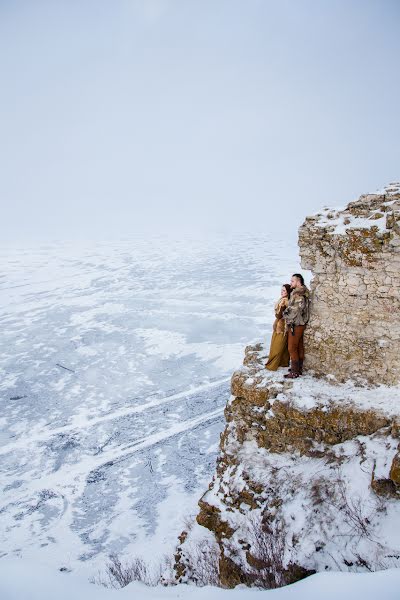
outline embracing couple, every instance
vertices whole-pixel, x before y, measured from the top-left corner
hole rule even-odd
[[[267,369],[274,371],[281,367],[288,367],[290,357],[290,370],[284,377],[291,379],[299,377],[302,373],[304,357],[304,345],[303,338],[305,327],[309,318],[309,289],[305,286],[303,275],[296,273],[291,278],[291,283],[283,285],[281,289],[281,297],[275,306],[275,319],[268,361],[265,365]]]

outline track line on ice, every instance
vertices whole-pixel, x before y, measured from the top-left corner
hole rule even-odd
[[[47,431],[42,434],[29,438],[23,437],[19,440],[4,447],[0,448],[0,455],[4,455],[9,453],[18,449],[24,449],[31,444],[48,440],[57,434],[87,429],[98,424],[134,414],[142,413],[149,409],[166,404],[179,399],[191,396],[202,391],[214,388],[230,380],[230,376],[213,382],[203,384],[189,390],[185,390],[162,398],[157,398],[138,406],[123,408],[114,412],[78,422],[73,423]]]
[[[183,422],[179,423],[168,429],[145,437],[128,444],[117,449],[110,450],[109,453],[115,455],[114,463],[126,458],[127,456],[156,445],[161,442],[187,431],[195,429],[199,425],[205,424],[209,421],[213,421],[224,413],[224,407],[220,407],[212,411],[198,416]],[[110,462],[110,458],[102,461],[102,465],[105,465]]]
[[[57,492],[64,497],[66,493],[65,488],[70,486],[74,488],[72,495],[77,496],[76,485],[81,486],[81,494],[87,482],[88,475],[95,470],[118,463],[141,451],[155,446],[167,440],[194,429],[198,426],[213,422],[223,415],[224,407],[219,407],[218,409],[179,423],[167,429],[137,440],[127,445],[108,450],[100,455],[87,456],[82,460],[74,465],[66,464],[56,472],[29,480],[22,496],[16,496],[15,490],[12,490],[14,501],[22,502],[34,493],[44,489],[50,489]]]

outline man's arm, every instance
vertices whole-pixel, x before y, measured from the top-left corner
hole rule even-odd
[[[295,323],[296,318],[301,311],[304,303],[304,299],[305,298],[301,297],[289,305],[287,309],[284,311],[283,316],[288,327]]]

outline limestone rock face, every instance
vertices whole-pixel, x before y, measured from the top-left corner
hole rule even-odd
[[[340,381],[359,378],[374,383],[397,384],[400,379],[400,183],[392,184],[375,194],[363,195],[344,209],[333,210],[327,209],[316,215],[307,218],[299,230],[299,246],[302,266],[312,271],[311,296],[312,300],[310,321],[306,331],[306,366],[316,373],[331,373]]]

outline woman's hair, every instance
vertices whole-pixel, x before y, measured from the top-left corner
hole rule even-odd
[[[299,279],[301,283],[301,285],[304,285],[304,279],[302,275],[298,273],[296,273],[292,275],[294,276],[292,277],[295,277]]]
[[[283,284],[282,287],[284,287],[286,289],[287,293],[287,297],[290,298],[291,292],[291,286],[288,284]]]

